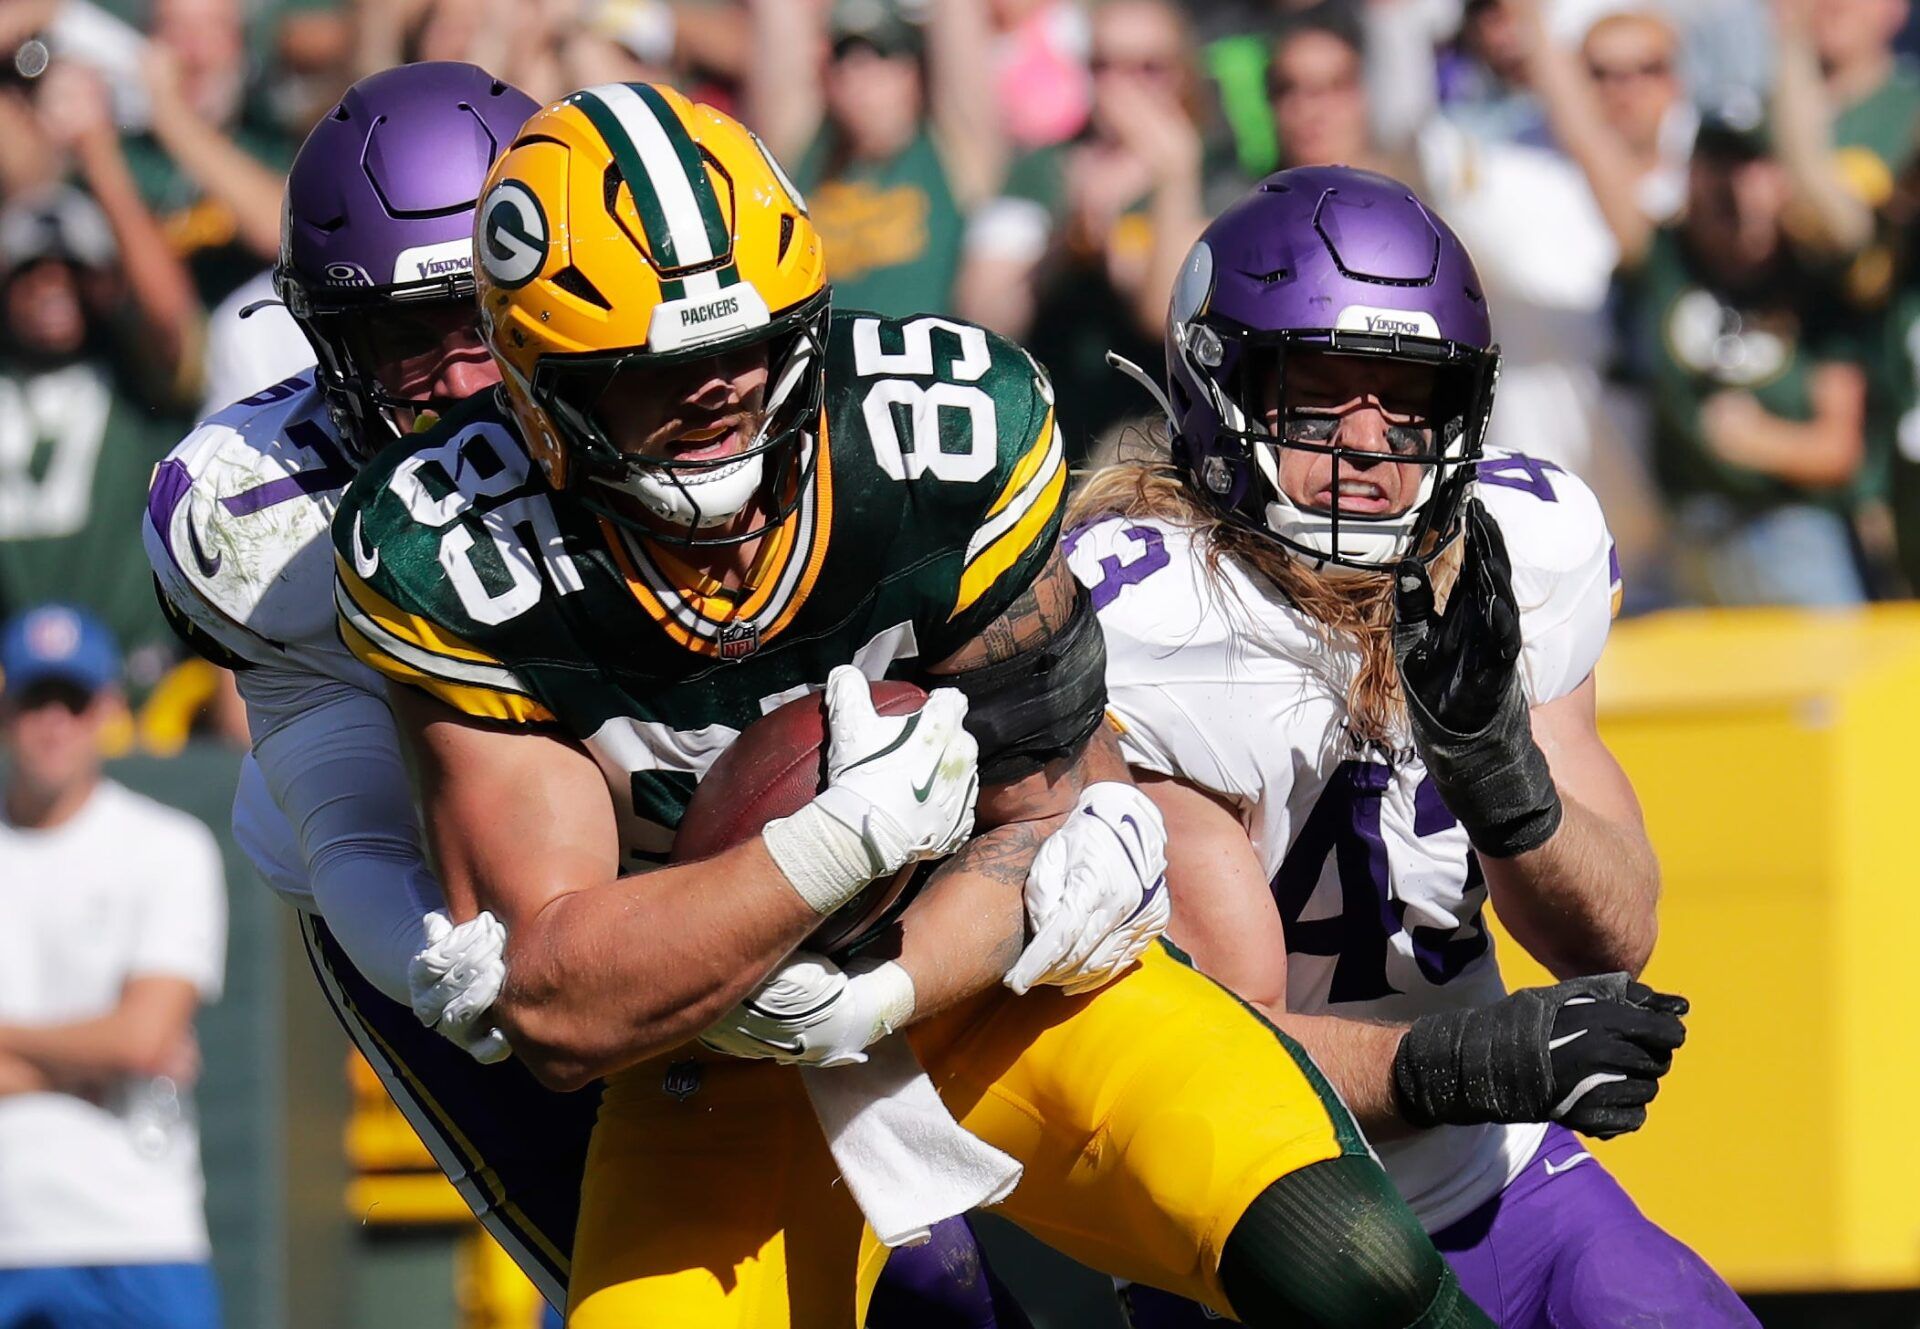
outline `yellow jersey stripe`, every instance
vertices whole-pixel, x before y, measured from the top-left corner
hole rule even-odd
[[[971,537],[965,555],[967,561],[971,562],[1003,535],[1023,520],[1031,506],[1041,498],[1065,465],[1063,442],[1058,427],[1051,427],[1046,438],[1046,446],[1040,453],[1040,465],[1021,487],[1012,491],[1011,501],[996,514],[989,517]]]
[[[801,571],[799,583],[788,595],[784,606],[762,634],[762,640],[771,639],[783,630],[799,611],[814,587],[828,551],[832,524],[832,477],[827,418],[824,410],[819,417],[819,430],[815,446],[818,452],[813,473],[815,513],[810,544],[804,554],[806,562]]]
[[[469,662],[501,669],[506,668],[498,659],[427,620],[400,608],[373,589],[356,571],[347,560],[336,553],[337,587],[362,615],[376,623],[388,633],[419,650],[451,660]]]
[[[1041,428],[1029,448],[1017,462],[1006,484],[990,506],[986,515],[989,520],[999,515],[1025,486],[1039,474],[1051,447],[1057,441],[1053,410],[1049,409]]]
[[[520,724],[553,724],[556,718],[543,705],[524,695],[497,691],[480,685],[457,683],[423,671],[383,651],[344,618],[339,625],[342,641],[355,657],[387,678],[420,688],[462,714],[483,719]]]
[[[969,608],[1030,549],[1059,510],[1065,493],[1067,473],[1063,465],[1054,469],[1052,478],[1017,523],[970,561],[963,572],[955,606],[949,617],[956,617]]]

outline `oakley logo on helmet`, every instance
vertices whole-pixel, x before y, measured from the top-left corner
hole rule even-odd
[[[401,251],[396,257],[392,279],[394,283],[425,281],[470,273],[472,268],[472,245],[470,241],[457,239],[438,243],[411,247]]]
[[[544,266],[549,246],[549,227],[538,199],[522,182],[508,179],[495,186],[482,204],[479,247],[480,260],[490,277],[501,287],[516,288],[533,280]]]
[[[1341,310],[1335,325],[1337,330],[1385,334],[1397,334],[1433,338],[1437,339],[1441,336],[1437,322],[1432,315],[1424,311],[1411,311],[1381,308],[1363,305],[1349,305]]]
[[[323,271],[326,282],[337,285],[358,286],[370,287],[375,284],[365,269],[356,263],[346,262],[334,262],[326,265]]]

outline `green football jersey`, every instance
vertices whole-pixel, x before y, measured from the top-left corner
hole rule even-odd
[[[1025,351],[977,327],[943,318],[838,313],[830,321],[816,463],[794,513],[762,543],[749,584],[730,596],[683,561],[685,555],[594,514],[571,492],[553,490],[527,454],[509,414],[491,393],[378,457],[351,486],[334,519],[342,637],[358,657],[390,677],[426,690],[464,713],[499,724],[549,727],[585,743],[607,775],[622,825],[624,863],[630,868],[663,860],[696,781],[748,724],[783,703],[822,686],[832,667],[852,662],[872,678],[907,675],[952,653],[1007,610],[1033,582],[1056,543],[1067,474],[1048,381]]]

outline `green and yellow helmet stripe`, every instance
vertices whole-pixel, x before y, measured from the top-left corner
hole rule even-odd
[[[627,181],[655,266],[663,272],[700,267],[726,255],[730,249],[729,229],[699,149],[671,105],[655,88],[644,84],[604,84],[575,93],[568,100],[582,112],[604,140],[623,178]]]

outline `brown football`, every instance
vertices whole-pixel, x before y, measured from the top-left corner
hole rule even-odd
[[[708,857],[756,835],[768,821],[795,813],[826,786],[826,712],[824,692],[816,692],[784,704],[749,726],[712,766],[698,784],[676,832],[671,860],[679,863]],[[917,865],[911,865],[890,878],[875,881],[827,918],[803,944],[807,948],[830,956],[861,937],[895,904],[915,876]],[[917,712],[926,694],[911,683],[881,680],[870,685],[875,711],[887,717]]]

